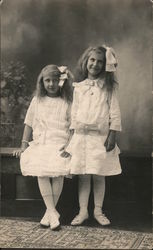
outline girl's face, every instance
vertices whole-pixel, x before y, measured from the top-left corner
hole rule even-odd
[[[92,51],[89,57],[87,62],[88,78],[91,79],[96,79],[102,71],[102,69],[104,65],[104,54],[102,53],[98,53],[94,51]]]
[[[58,92],[60,88],[59,85],[59,77],[55,75],[51,74],[49,74],[43,77],[43,79],[44,87],[47,92],[47,95],[51,97],[53,96],[57,96],[56,95]]]

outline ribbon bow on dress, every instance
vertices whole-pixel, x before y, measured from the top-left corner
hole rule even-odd
[[[93,86],[103,88],[104,82],[104,80],[98,78],[98,79],[93,80],[87,79],[85,85],[87,85],[91,87]]]
[[[90,94],[93,95],[93,90],[94,92],[93,87],[100,87],[102,89],[104,84],[104,80],[100,79],[90,80],[92,79],[86,79],[85,83],[84,84],[84,88],[85,86],[84,90],[84,92],[82,88],[83,94],[84,94],[89,91]],[[75,86],[77,86],[76,84]]]

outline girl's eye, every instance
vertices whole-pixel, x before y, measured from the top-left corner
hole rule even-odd
[[[54,84],[58,83],[58,80],[57,79],[52,81],[54,82],[52,83],[56,83]]]
[[[45,79],[46,82],[50,82],[50,79]]]
[[[92,62],[96,61],[92,58],[89,60]]]

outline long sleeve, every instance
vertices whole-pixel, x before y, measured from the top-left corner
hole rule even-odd
[[[121,115],[120,111],[119,104],[117,96],[117,91],[115,91],[117,90],[113,91],[110,102],[110,129],[112,130],[121,131],[122,127],[121,129]]]
[[[78,94],[76,90],[77,89],[74,89],[73,96],[73,101],[71,111],[71,122],[70,129],[75,129],[76,120],[76,116],[78,108],[79,99],[78,98]]]
[[[71,121],[71,112],[72,104],[69,104],[67,110],[66,115],[67,113],[67,120],[69,124],[70,127]]]
[[[31,127],[32,127],[34,119],[35,112],[36,102],[36,97],[34,97],[31,102],[28,109],[25,117],[24,124],[26,124]]]

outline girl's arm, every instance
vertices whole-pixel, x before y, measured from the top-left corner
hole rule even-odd
[[[78,108],[79,100],[79,98],[77,90],[77,83],[75,83],[73,84],[75,88],[74,87],[73,97],[73,101],[71,111],[71,123],[70,128],[71,130],[75,129],[76,125],[76,116]]]
[[[116,135],[118,131],[121,131],[121,116],[120,111],[119,104],[117,96],[117,92],[115,91],[113,91],[110,103],[110,108],[109,112],[110,116],[110,129],[106,140],[104,144],[105,148],[106,146],[106,151],[108,151],[108,152],[114,149],[116,142]]]
[[[61,154],[62,157],[69,157],[70,154],[67,151],[66,153],[66,148],[67,148],[71,140],[74,133],[74,131],[76,123],[76,115],[78,107],[78,95],[76,89],[74,88],[73,97],[73,101],[71,109],[71,122],[69,130],[70,128],[70,135],[68,140],[65,146],[60,149],[60,151],[64,150]],[[73,83],[73,85],[74,87],[77,86],[77,83]]]
[[[109,133],[105,142],[104,145],[106,147],[106,151],[108,152],[114,149],[115,148],[116,140],[116,131],[114,130],[109,130]]]
[[[20,149],[13,152],[13,156],[20,157],[21,153],[24,152],[27,147],[28,147],[30,138],[31,138],[32,131],[32,127],[31,127],[26,124],[24,128],[24,130],[22,140]]]
[[[13,155],[17,157],[20,157],[21,153],[25,151],[25,150],[28,146],[30,138],[31,138],[32,130],[32,126],[35,114],[35,112],[37,105],[37,98],[35,97],[34,96],[31,102],[27,111],[26,116],[24,121],[25,125],[23,134],[21,146],[19,150],[13,152]]]
[[[70,131],[70,135],[68,140],[66,144],[64,145],[66,146],[64,146],[59,150],[64,152],[61,153],[61,157],[65,157],[66,158],[70,156],[70,155],[66,150],[66,149],[68,146],[71,140],[74,133],[74,131],[72,128]]]

